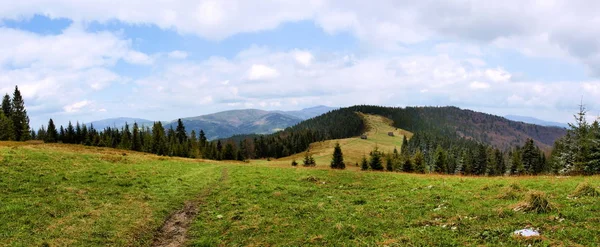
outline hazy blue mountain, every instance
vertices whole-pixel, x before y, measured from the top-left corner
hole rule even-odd
[[[151,127],[153,122],[154,121],[143,119],[137,118],[133,118],[122,117],[118,118],[113,118],[95,121],[86,124],[88,125],[92,124],[95,129],[100,130],[107,128],[105,127],[109,127],[114,128],[112,127],[120,128],[124,126],[126,122],[127,123],[132,126],[134,122],[141,126],[147,126]]]
[[[208,139],[226,138],[233,135],[242,134],[270,134],[294,125],[304,120],[321,115],[337,108],[329,107],[323,105],[295,111],[268,111],[256,109],[247,109],[224,111],[211,114],[193,117],[181,118],[188,132],[195,130],[197,134],[203,129]],[[152,127],[153,121],[149,120],[133,118],[115,118],[91,122],[96,129],[103,129],[107,127],[115,127],[120,128],[124,126],[126,122],[132,125],[135,121],[140,125]],[[162,122],[166,129],[171,127],[176,128],[177,120]]]
[[[510,120],[515,121],[516,121],[544,126],[552,126],[564,128],[569,128],[568,124],[541,120],[533,117],[524,116],[512,115],[508,115],[504,117]]]
[[[208,139],[226,138],[238,134],[269,134],[286,128],[294,125],[304,120],[284,113],[267,111],[255,109],[246,109],[244,110],[235,110],[220,112],[212,114],[186,118],[181,118],[188,132],[195,130],[198,134],[203,129]],[[176,120],[166,125],[166,128],[176,127]]]
[[[333,110],[338,109],[338,107],[330,107],[322,105],[318,105],[320,106],[311,107],[296,111],[282,111],[282,114],[283,113],[297,117],[305,120],[306,119],[312,118],[326,113]]]

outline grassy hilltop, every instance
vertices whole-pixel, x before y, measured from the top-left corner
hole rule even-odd
[[[243,245],[266,246],[354,246],[358,245],[419,246],[443,245],[448,246],[481,245],[592,246],[600,242],[600,201],[593,193],[573,195],[578,185],[585,183],[594,191],[599,191],[600,177],[563,177],[547,176],[511,178],[470,177],[373,172],[363,172],[283,167],[255,164],[230,163],[161,157],[145,154],[111,149],[76,146],[1,142],[0,147],[0,246],[150,246],[164,221],[173,213],[191,202],[197,204],[197,215],[192,218],[185,243],[194,246],[232,246]],[[532,191],[540,191],[551,204],[547,212],[537,212],[525,202]],[[523,228],[533,228],[541,231],[541,237],[529,239],[513,237],[510,233]]]
[[[405,135],[409,140],[413,133],[391,126],[392,121],[382,116],[358,113],[364,121],[367,128],[366,135],[368,139],[362,139],[359,137],[354,137],[341,139],[329,140],[313,143],[310,146],[310,152],[315,160],[318,167],[329,167],[333,151],[336,143],[339,143],[344,153],[344,159],[349,169],[359,169],[354,165],[360,162],[364,154],[368,158],[369,152],[376,147],[382,152],[391,153],[396,148],[399,152],[402,146],[403,138]],[[289,165],[294,159],[301,164],[304,157],[305,153],[299,153],[294,155],[271,161],[270,164]],[[255,163],[264,164],[265,160],[256,160]],[[389,136],[388,132],[393,132],[395,136]]]

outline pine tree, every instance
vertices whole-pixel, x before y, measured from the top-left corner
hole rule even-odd
[[[61,124],[60,129],[59,136],[58,140],[63,143],[69,143],[66,140],[66,133],[64,128]]]
[[[67,143],[74,143],[75,134],[75,130],[71,122],[69,121],[67,128],[65,131],[65,138],[64,142]]]
[[[377,147],[375,147],[373,151],[370,152],[370,157],[369,164],[372,170],[381,171],[384,169],[384,168],[382,164],[382,155],[380,151],[379,151]]]
[[[54,143],[58,141],[58,133],[56,129],[56,127],[52,119],[50,119],[48,125],[48,127],[46,137],[44,141],[48,143]]]
[[[393,156],[394,155],[387,154],[386,156],[385,154],[385,159],[386,165],[385,167],[386,171],[390,171],[390,172],[394,170],[394,164],[395,160]]]
[[[405,172],[413,172],[414,170],[414,168],[411,159],[408,155],[409,154],[403,154],[401,160],[403,161],[402,166],[402,171]]]
[[[185,143],[187,140],[187,135],[185,127],[181,119],[178,119],[176,130],[176,136],[179,143],[180,144]]]
[[[223,151],[222,159],[225,160],[234,160],[236,159],[235,154],[234,148],[232,144],[231,143],[227,143]]]
[[[12,121],[7,117],[5,116],[4,112],[0,112],[0,140],[2,141],[13,140],[15,139],[14,134],[13,128],[14,128]]]
[[[311,153],[310,155],[310,150],[307,150],[305,153],[305,155],[303,161],[303,166],[309,167],[310,166],[316,166],[316,163],[312,155]]]
[[[434,164],[434,171],[437,173],[447,173],[447,159],[445,151],[443,150],[441,146],[438,145],[438,147],[436,149]]]
[[[363,155],[361,162],[361,170],[366,171],[364,170],[369,170],[369,164],[367,160],[366,156]]]
[[[203,130],[200,130],[199,137],[200,148],[201,146],[202,148],[206,146],[207,140],[207,139]]]
[[[426,171],[426,167],[423,154],[422,153],[419,149],[415,154],[413,158],[413,163],[415,168],[415,172],[420,173],[425,173]]]
[[[38,129],[37,134],[36,140],[42,140],[42,141],[46,139],[47,132],[44,126],[42,126]]]
[[[336,143],[332,157],[331,166],[331,168],[336,169],[345,169],[345,165],[343,157],[343,154],[340,146],[339,143]]]
[[[152,128],[152,153],[159,155],[167,155],[167,146],[165,132],[164,127],[163,127],[161,122],[160,121],[156,122],[155,122]]]
[[[12,107],[12,102],[9,95],[7,94],[4,95],[1,105],[2,111],[7,118],[11,119],[12,113],[13,112]]]
[[[136,151],[141,151],[142,149],[142,141],[139,129],[138,124],[134,122],[132,136],[131,148],[129,149]]]
[[[29,117],[27,116],[27,112],[25,108],[24,102],[20,92],[17,86],[15,86],[15,90],[13,95],[12,104],[12,113],[11,117],[14,127],[13,131],[14,131],[15,140],[21,141],[25,141],[31,139],[30,134]]]

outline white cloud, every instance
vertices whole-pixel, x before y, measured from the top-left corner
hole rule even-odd
[[[72,104],[64,106],[63,108],[65,112],[70,113],[78,112],[79,111],[83,108],[89,105],[92,102],[85,100],[84,101],[76,102]]]
[[[471,87],[469,88],[476,89],[486,89],[490,88],[490,85],[488,83],[475,81],[473,82],[469,85]]]
[[[304,66],[310,66],[314,59],[313,55],[309,52],[305,51],[295,51],[294,53],[294,57],[296,61],[300,64]]]
[[[263,80],[275,78],[280,74],[277,70],[265,65],[261,64],[255,64],[253,65],[252,65],[248,72],[248,79],[253,81],[258,80]]]
[[[183,51],[176,50],[171,52],[168,55],[169,58],[178,59],[184,59],[188,57],[188,53],[187,53]]]
[[[546,57],[550,56],[573,60],[586,65],[594,75],[600,75],[600,46],[596,45],[600,30],[600,19],[596,18],[600,2],[591,0],[576,1],[560,0],[547,1],[527,0],[485,1],[397,1],[291,0],[287,1],[265,0],[258,4],[253,1],[234,0],[228,1],[204,0],[197,1],[185,0],[175,2],[159,0],[151,0],[142,2],[101,0],[93,1],[51,0],[32,0],[0,5],[0,19],[21,19],[41,14],[56,18],[69,18],[77,23],[94,21],[105,22],[116,20],[132,24],[152,24],[164,29],[172,29],[184,34],[193,34],[213,40],[223,39],[239,33],[272,30],[287,22],[312,21],[328,33],[349,32],[372,48],[403,51],[406,45],[435,40],[460,40],[460,48],[475,56],[479,56],[483,51],[470,43],[508,48],[531,56]]]

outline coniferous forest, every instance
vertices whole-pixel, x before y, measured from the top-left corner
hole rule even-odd
[[[41,140],[47,143],[61,143],[114,148],[153,153],[158,155],[223,160],[241,160],[264,158],[279,158],[306,151],[312,142],[360,136],[367,128],[358,112],[383,116],[393,120],[393,126],[415,133],[410,140],[404,138],[404,147],[389,154],[375,149],[361,163],[362,170],[398,171],[407,172],[498,176],[503,175],[571,174],[600,174],[600,124],[596,121],[587,124],[583,105],[569,130],[513,122],[493,115],[478,113],[453,107],[414,107],[400,108],[362,105],[339,109],[305,121],[279,132],[268,135],[240,135],[225,139],[208,141],[203,130],[187,130],[182,121],[178,120],[176,127],[165,129],[161,122],[155,122],[152,127],[140,127],[137,123],[127,124],[121,128],[95,129],[93,125],[69,122],[67,126],[57,126],[51,118],[47,124],[36,131],[30,129],[28,116],[20,90],[16,86],[12,97],[6,94],[2,101],[0,116],[0,140],[26,141],[31,140]],[[339,168],[343,162],[342,151],[338,146],[334,155],[335,163],[331,168]],[[493,138],[500,135],[511,138]],[[558,139],[555,143],[551,143],[552,138]]]

